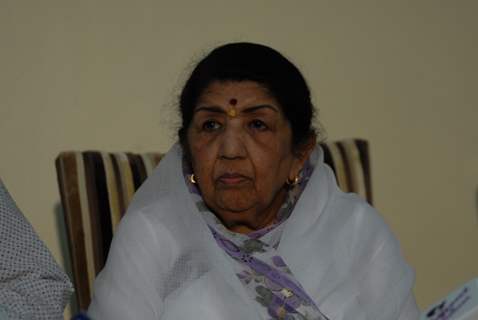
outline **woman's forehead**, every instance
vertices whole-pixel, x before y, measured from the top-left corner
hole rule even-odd
[[[231,106],[235,106],[239,107],[244,106],[248,106],[254,104],[266,104],[279,107],[276,100],[264,86],[256,82],[250,81],[214,81],[204,89],[197,102],[196,107],[203,105],[215,105],[224,107]]]

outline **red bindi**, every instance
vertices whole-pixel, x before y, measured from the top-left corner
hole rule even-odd
[[[233,98],[234,99],[230,99],[229,103],[233,106],[235,106],[237,103],[238,102],[237,99]]]

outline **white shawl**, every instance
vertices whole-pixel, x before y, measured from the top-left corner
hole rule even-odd
[[[143,320],[218,319],[238,320],[249,319],[261,319],[257,310],[258,306],[250,297],[232,269],[228,257],[217,245],[191,198],[183,177],[181,163],[182,155],[180,145],[175,145],[137,192],[114,237],[106,265],[96,280],[93,300],[88,313],[95,320],[139,319]],[[332,320],[393,320],[418,319],[419,315],[412,292],[414,273],[402,258],[398,243],[378,213],[357,195],[344,193],[338,189],[333,172],[323,161],[323,151],[318,147],[312,155],[315,169],[292,214],[286,221],[278,250],[297,279],[327,317]]]

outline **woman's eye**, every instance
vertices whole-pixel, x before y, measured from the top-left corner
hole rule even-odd
[[[253,129],[263,131],[268,129],[267,125],[262,121],[261,120],[255,119],[256,120],[252,120],[249,124],[249,127]]]
[[[220,123],[216,121],[212,120],[208,120],[204,122],[202,126],[203,130],[210,131],[214,131],[219,129],[222,127]]]

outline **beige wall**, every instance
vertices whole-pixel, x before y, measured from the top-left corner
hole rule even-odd
[[[478,226],[477,209],[478,165],[478,100],[476,87],[478,83],[477,1],[305,1],[294,3],[290,1],[79,1],[51,0],[40,1],[2,0],[0,4],[0,175],[27,216],[58,260],[67,267],[64,251],[65,246],[58,208],[59,198],[54,167],[55,156],[62,150],[75,149],[131,150],[136,151],[167,150],[174,140],[176,117],[174,109],[175,96],[192,62],[213,46],[228,41],[244,40],[261,42],[279,49],[296,62],[308,79],[329,138],[358,137],[369,139],[371,143],[375,202],[400,239],[406,258],[417,269],[416,295],[422,308],[462,283],[478,275]]]

